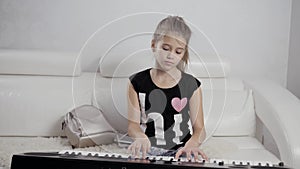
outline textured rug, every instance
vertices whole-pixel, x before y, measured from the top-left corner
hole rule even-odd
[[[67,139],[60,137],[4,137],[0,137],[0,169],[5,168],[5,169],[10,168],[11,160],[13,154],[17,154],[27,152],[43,152],[67,150],[71,150],[72,148]],[[216,141],[211,139],[202,145],[202,150],[211,158],[223,158],[219,155],[227,151],[231,151],[234,147],[233,145],[227,144],[224,142]],[[103,145],[91,147],[83,148],[76,148],[76,150],[90,151],[97,152],[106,152],[123,154],[127,154],[127,149],[123,147],[120,147],[116,144],[110,144],[108,145]],[[221,146],[224,149],[220,149]]]

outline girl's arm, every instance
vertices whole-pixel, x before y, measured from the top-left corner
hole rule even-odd
[[[128,135],[134,139],[134,141],[128,148],[132,155],[139,157],[140,153],[141,150],[142,152],[143,158],[145,158],[146,154],[146,152],[150,150],[150,142],[148,138],[145,133],[141,130],[140,125],[140,110],[139,103],[136,91],[134,89],[131,83],[129,81],[128,90]]]
[[[135,138],[140,138],[140,137],[145,135],[141,129],[140,126],[140,112],[139,103],[136,91],[134,89],[131,83],[129,81],[128,90],[128,133],[130,137]]]
[[[176,153],[175,158],[178,159],[181,154],[186,153],[187,158],[190,159],[192,154],[194,155],[195,161],[196,159],[197,161],[199,153],[204,159],[208,159],[206,155],[198,148],[205,139],[206,135],[204,124],[203,110],[202,101],[202,92],[200,87],[196,90],[195,90],[189,102],[190,112],[190,117],[193,129],[193,134],[191,138],[186,142],[185,146]]]
[[[203,108],[202,101],[202,91],[200,87],[196,90],[195,90],[191,98],[189,103],[190,109],[190,115],[191,121],[193,128],[193,134],[191,138],[194,141],[199,145],[196,146],[200,146],[201,143],[205,140],[206,134],[204,124]]]

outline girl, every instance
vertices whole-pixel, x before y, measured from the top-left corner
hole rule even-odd
[[[184,69],[187,64],[189,55],[188,50],[188,43],[191,35],[191,31],[182,18],[177,16],[169,16],[161,21],[158,25],[152,39],[151,46],[155,59],[155,67],[137,73],[131,76],[128,88],[128,134],[134,141],[128,148],[132,155],[138,158],[141,152],[144,159],[150,150],[151,146],[159,148],[167,151],[159,151],[163,154],[155,154],[158,155],[175,155],[175,160],[181,155],[185,155],[190,160],[193,156],[196,161],[200,155],[205,159],[207,159],[206,155],[198,148],[205,139],[205,132],[202,105],[202,95],[199,81],[191,75],[184,72]]]

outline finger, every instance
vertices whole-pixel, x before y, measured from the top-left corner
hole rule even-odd
[[[142,158],[145,159],[146,157],[147,149],[147,145],[143,145],[145,146],[142,146]]]
[[[179,158],[183,151],[181,148],[175,155],[175,158],[176,160],[179,159]]]
[[[135,157],[138,158],[140,157],[141,146],[139,143],[135,148]]]
[[[130,152],[131,154],[131,150],[132,146],[131,144],[129,147],[128,145],[127,152],[128,154]]]
[[[150,152],[151,148],[151,145],[149,143],[147,146],[147,152]]]
[[[133,159],[135,156],[135,147],[136,146],[132,145],[131,150],[131,155]]]
[[[206,159],[204,160],[208,161],[208,158],[204,152],[200,151],[199,152],[203,159]]]
[[[199,161],[199,158],[198,151],[192,151],[192,154],[193,152],[195,162]]]
[[[187,151],[186,152],[187,160],[191,160],[191,151],[189,150]]]
[[[132,144],[128,147],[127,152],[132,155],[133,155],[133,144]]]

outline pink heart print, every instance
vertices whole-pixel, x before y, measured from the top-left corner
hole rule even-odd
[[[177,97],[176,97],[172,99],[171,103],[174,109],[178,112],[179,112],[185,107],[187,103],[187,99],[186,97],[181,99]]]

